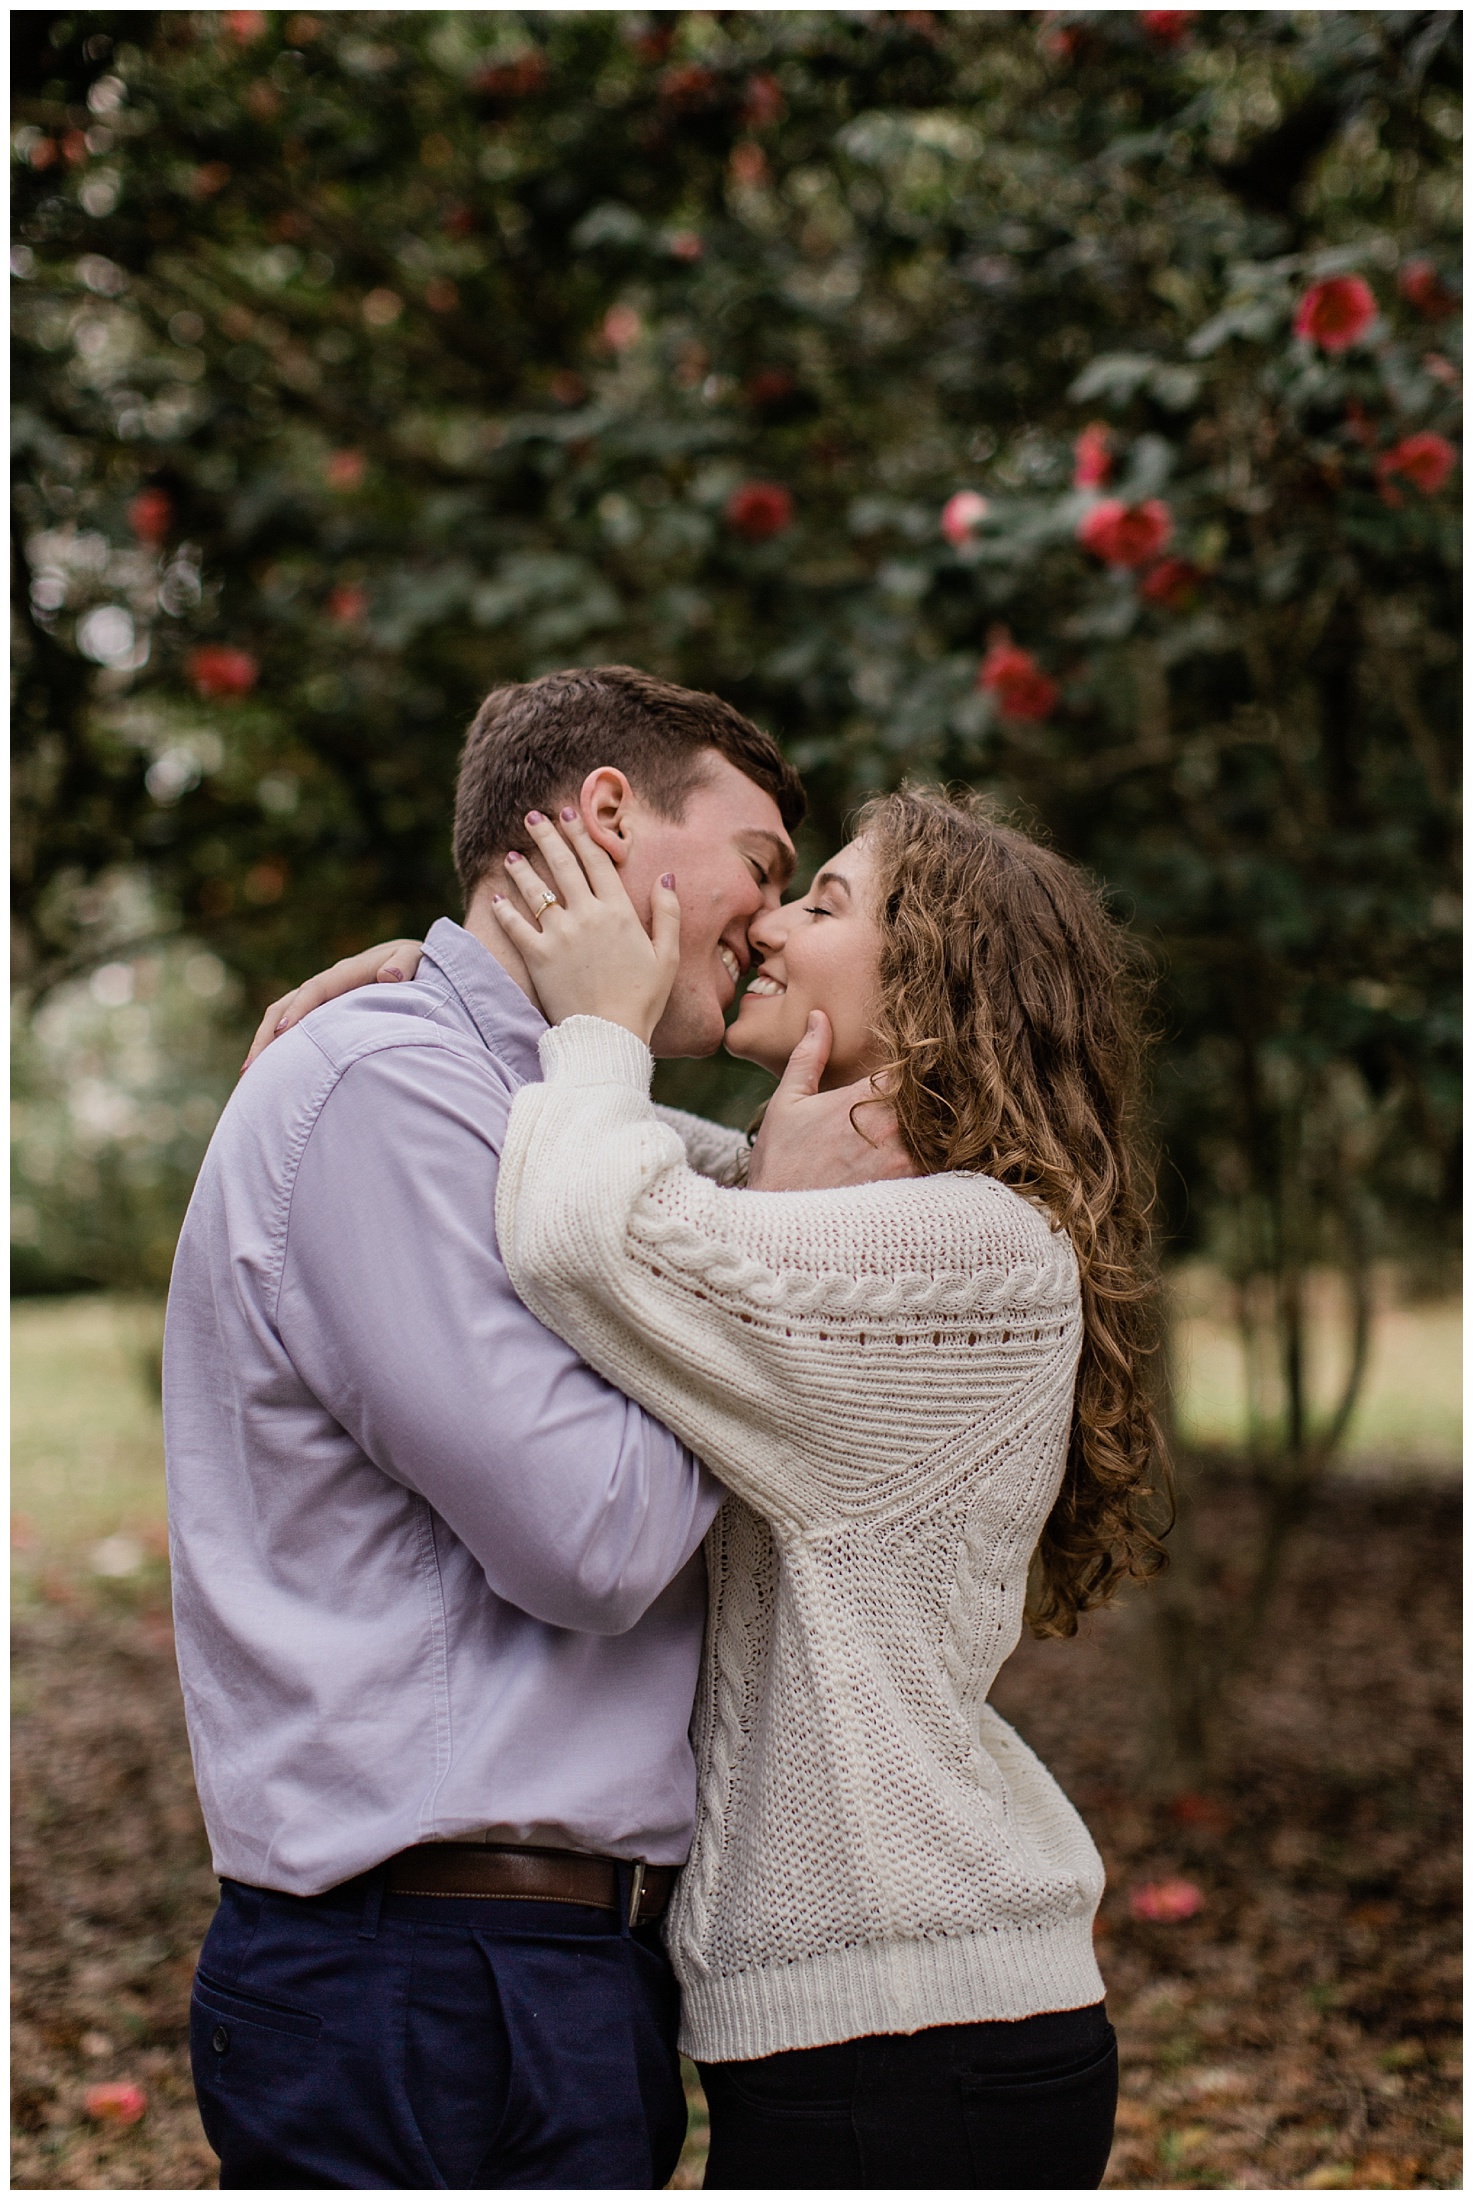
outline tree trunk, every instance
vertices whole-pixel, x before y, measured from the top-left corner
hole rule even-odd
[[[1287,1265],[1273,1280],[1273,1323],[1285,1392],[1276,1443],[1260,1425],[1251,1435],[1248,1467],[1258,1503],[1244,1588],[1228,1596],[1201,1541],[1197,1499],[1211,1465],[1175,1444],[1177,1512],[1167,1571],[1148,1593],[1141,1643],[1152,1702],[1147,1784],[1160,1794],[1202,1789],[1224,1773],[1226,1761],[1222,1714],[1226,1696],[1254,1654],[1295,1533],[1312,1504],[1352,1418],[1368,1364],[1372,1314],[1370,1270],[1357,1216],[1344,1215],[1349,1256],[1343,1271],[1349,1292],[1349,1363],[1340,1394],[1319,1427],[1314,1426],[1307,1391],[1303,1273]],[[1238,1296],[1240,1310],[1250,1307],[1249,1279],[1242,1279]],[[1162,1425],[1173,1428],[1168,1400]]]

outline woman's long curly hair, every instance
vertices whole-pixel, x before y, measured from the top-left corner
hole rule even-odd
[[[922,1172],[966,1170],[988,1174],[1040,1205],[1073,1242],[1082,1286],[1083,1338],[1064,1481],[1040,1540],[1029,1603],[1030,1626],[1039,1635],[1071,1635],[1081,1613],[1106,1602],[1123,1578],[1147,1579],[1164,1560],[1152,1521],[1165,1486],[1165,1463],[1147,1378],[1155,1337],[1155,1278],[1148,1227],[1152,1188],[1140,1144],[1144,990],[1127,939],[1084,874],[1058,855],[995,818],[984,799],[909,788],[871,801],[856,823],[876,866],[882,932],[877,1027],[901,1137]]]

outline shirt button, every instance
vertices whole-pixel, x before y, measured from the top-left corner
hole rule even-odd
[[[229,2045],[230,2037],[228,2030],[222,2025],[217,2025],[212,2035],[211,2046],[216,2054],[224,2054]]]

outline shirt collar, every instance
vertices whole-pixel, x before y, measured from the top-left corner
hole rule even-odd
[[[435,966],[456,995],[487,1047],[520,1082],[540,1081],[542,1075],[537,1043],[549,1026],[539,1010],[481,942],[454,921],[443,917],[431,927],[424,944],[424,957]]]

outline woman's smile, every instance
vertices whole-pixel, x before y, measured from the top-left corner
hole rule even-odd
[[[823,1078],[824,1089],[834,1089],[871,1073],[879,1061],[873,1039],[881,934],[872,906],[870,854],[862,840],[851,843],[818,873],[806,894],[777,908],[763,910],[749,925],[749,944],[759,967],[747,986],[726,1038],[726,1050],[779,1076],[803,1036],[811,1010],[821,1009],[829,1020],[833,1043]]]

